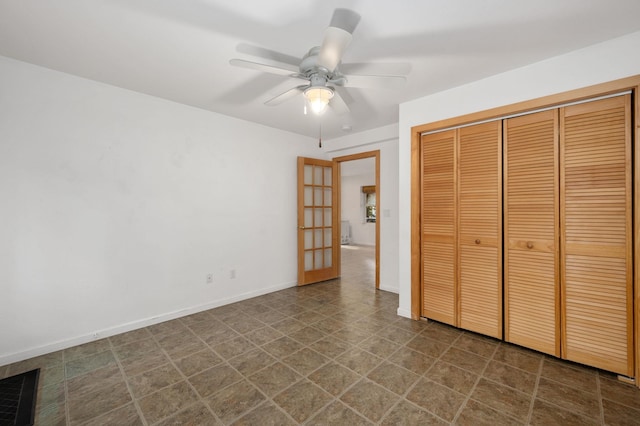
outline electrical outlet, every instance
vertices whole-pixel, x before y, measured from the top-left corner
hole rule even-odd
[[[236,277],[236,271],[235,269],[231,269],[230,272],[230,279],[235,279]]]
[[[92,335],[93,339],[96,340],[99,338],[99,334],[98,332],[94,332]]]
[[[214,274],[210,273],[208,275],[207,273],[206,279],[206,283],[208,284],[212,284],[213,282],[213,275]]]

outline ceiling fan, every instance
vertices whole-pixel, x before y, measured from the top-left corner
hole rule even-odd
[[[312,47],[304,57],[300,59],[259,48],[252,49],[269,58],[271,63],[255,62],[242,59],[230,59],[230,65],[247,68],[307,81],[307,83],[292,88],[264,103],[273,107],[299,94],[304,95],[314,113],[321,114],[329,104],[337,114],[349,113],[349,108],[344,98],[351,99],[341,88],[345,87],[368,88],[386,88],[393,89],[401,87],[405,82],[405,77],[400,75],[376,75],[366,73],[367,65],[359,64],[342,64],[341,60],[352,38],[352,35],[360,20],[360,15],[351,10],[339,8],[335,10],[329,26],[325,31],[321,46]]]

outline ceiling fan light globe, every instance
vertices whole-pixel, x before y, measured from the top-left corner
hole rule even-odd
[[[304,97],[308,100],[311,110],[316,114],[321,114],[325,111],[328,104],[331,99],[334,95],[333,90],[327,87],[310,87],[304,91]]]

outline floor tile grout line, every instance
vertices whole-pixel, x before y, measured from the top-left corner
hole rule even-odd
[[[62,351],[62,365],[63,371],[62,371],[64,383],[65,399],[64,407],[65,413],[65,422],[67,426],[70,426],[71,422],[69,405],[69,401],[68,382],[66,372],[66,356],[63,349]]]
[[[534,408],[540,381],[542,377],[542,373],[544,366],[545,358],[544,354],[540,360],[536,376],[536,380],[534,386],[531,397],[530,405],[528,413],[527,420],[526,424],[530,424],[532,420]]]
[[[455,424],[466,407],[473,394],[474,390],[482,379],[489,365],[495,356],[501,344],[497,344],[494,349],[490,357],[488,357],[484,367],[481,372],[477,374],[477,378],[465,397],[465,399],[459,408],[451,421],[451,424]],[[460,339],[461,339],[464,334],[465,333],[461,333],[459,337],[453,341],[451,347],[447,351],[452,347],[455,347],[455,342]],[[445,350],[441,357],[447,352]]]
[[[116,354],[114,350],[115,347],[110,339],[108,339],[111,350],[113,352],[114,358],[122,376],[123,380],[131,398],[133,404],[144,426],[148,426],[149,424],[146,419],[138,402],[129,383],[128,378],[124,370],[124,368],[119,358]]]
[[[596,373],[596,391],[599,405],[600,413],[600,422],[603,426],[605,424],[604,407],[604,402],[602,396],[601,389],[600,374],[597,370]]]

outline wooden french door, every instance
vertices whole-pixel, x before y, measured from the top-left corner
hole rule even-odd
[[[300,286],[337,278],[339,273],[338,262],[339,251],[337,221],[337,212],[334,207],[337,203],[337,194],[335,188],[335,164],[331,161],[302,157],[298,157],[298,285]]]

